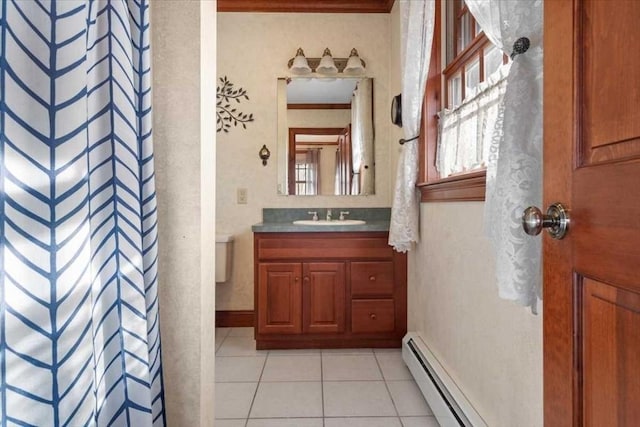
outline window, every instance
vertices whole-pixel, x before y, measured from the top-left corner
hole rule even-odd
[[[497,96],[487,99],[487,90],[497,85],[504,73],[503,66],[509,59],[490,42],[481,30],[463,0],[436,0],[436,20],[431,62],[423,106],[419,186],[422,192],[422,201],[452,200],[484,200],[486,159],[488,146],[482,138],[476,138],[477,131],[486,120],[482,109],[493,102],[497,110]],[[473,137],[459,138],[461,128],[468,130],[473,129]],[[448,132],[449,126],[458,126],[454,132]],[[438,148],[439,129],[443,135]]]
[[[320,149],[305,149],[301,150],[296,150],[295,163],[295,177],[296,195],[315,195],[319,194],[318,187],[319,187]]]

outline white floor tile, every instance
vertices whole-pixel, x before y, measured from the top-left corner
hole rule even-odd
[[[347,381],[343,382],[325,382],[323,386],[325,414],[326,417],[366,416],[397,416],[396,412],[386,387],[384,381]]]
[[[322,406],[322,386],[321,382],[277,382],[267,383],[261,382],[259,386],[253,406],[250,414],[250,418],[287,418],[296,417],[300,418],[315,417],[322,417],[323,413]]]
[[[266,356],[217,356],[215,362],[215,382],[258,382],[265,364]]]
[[[262,382],[291,381],[321,381],[321,358],[320,354],[314,355],[300,355],[286,356],[282,355],[274,356],[270,354],[267,360],[262,377]]]
[[[246,419],[231,420],[216,419],[214,423],[214,427],[245,427],[246,421]]]
[[[372,354],[323,354],[322,357],[323,380],[328,381],[334,381],[357,380],[361,381],[370,380],[382,380],[383,378],[375,358]]]
[[[323,354],[372,354],[373,350],[369,348],[355,348],[351,349],[347,348],[345,349],[323,349],[321,350]]]
[[[324,427],[402,427],[399,418],[385,417],[351,417],[349,418],[326,418],[325,421]]]
[[[215,393],[216,397],[215,408],[215,417],[221,419],[232,419],[247,418],[256,389],[258,383],[217,383]]]
[[[216,335],[215,338],[215,352],[217,352],[221,346],[223,342],[226,338],[225,336],[220,336]]]
[[[215,351],[217,352],[223,342],[226,338],[230,331],[230,328],[216,328],[215,331]]]
[[[401,417],[403,427],[440,427],[440,425],[437,421],[435,417]]]
[[[409,380],[413,379],[411,373],[402,358],[401,353],[393,352],[395,353],[376,353],[376,357],[382,371],[383,376],[385,380]]]
[[[379,354],[398,353],[402,354],[402,349],[400,348],[376,348],[372,350],[375,354]]]
[[[272,418],[270,419],[250,419],[246,427],[323,427],[323,418]]]
[[[229,337],[249,337],[253,338],[254,336],[254,328],[252,327],[232,327],[234,328],[230,328]]]
[[[254,339],[249,337],[227,337],[224,341],[216,354],[218,356],[244,356],[263,355],[267,355],[269,351],[260,350],[256,350],[256,344]]]
[[[216,337],[221,336],[221,337],[225,337],[228,336],[229,332],[230,332],[231,328],[225,327],[218,327],[220,328],[215,328],[215,333]]]
[[[414,380],[409,381],[387,381],[387,386],[388,386],[396,408],[400,416],[424,416],[433,415],[433,414]]]
[[[321,355],[321,349],[275,349],[273,350],[269,350],[269,355],[273,355],[278,356],[283,355],[287,356],[298,355],[307,355],[314,354]]]

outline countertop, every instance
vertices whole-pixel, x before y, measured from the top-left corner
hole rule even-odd
[[[336,224],[326,225],[301,225],[293,224],[293,220],[311,219],[309,212],[317,212],[319,219],[325,219],[328,208],[311,208],[301,209],[297,208],[289,209],[285,208],[281,209],[277,208],[263,208],[263,222],[252,225],[252,232],[268,233],[273,232],[375,232],[386,232],[389,230],[390,218],[390,208],[331,208],[333,220]],[[365,220],[366,224],[350,225],[341,225],[339,218],[341,210],[350,212],[345,218],[354,219]]]
[[[287,223],[281,223],[277,222],[269,223],[257,223],[252,226],[252,231],[255,232],[337,232],[363,232],[388,231],[390,222],[388,221],[368,221],[364,224],[352,225],[341,225],[339,220],[334,220],[335,224],[318,226],[310,225],[298,225],[291,222]]]

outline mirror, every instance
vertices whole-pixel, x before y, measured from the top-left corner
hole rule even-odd
[[[373,80],[369,78],[279,78],[278,83],[278,194],[289,195],[372,195],[375,191],[373,107]]]

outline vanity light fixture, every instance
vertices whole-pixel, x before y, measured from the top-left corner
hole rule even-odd
[[[298,75],[302,75],[311,74],[312,70],[310,67],[302,49],[303,48],[298,48],[297,53],[296,51],[296,56],[289,61],[289,67],[292,74]]]
[[[336,66],[330,50],[329,48],[325,48],[323,55],[317,68],[316,69],[316,73],[324,75],[333,76],[338,73],[338,69]]]
[[[365,74],[366,64],[359,56],[357,49],[352,48],[349,58],[333,58],[329,47],[324,50],[322,58],[306,58],[301,47],[297,49],[296,56],[288,61],[288,66],[292,75],[310,75],[315,72],[318,76],[327,76],[334,77],[340,73],[351,76],[359,76]]]
[[[259,156],[262,160],[263,167],[267,165],[267,160],[268,160],[270,156],[270,152],[266,145],[263,145],[259,152]]]
[[[355,75],[359,75],[363,74],[365,70],[364,63],[360,58],[356,49],[354,47],[350,53],[348,60],[343,72],[344,74]]]

